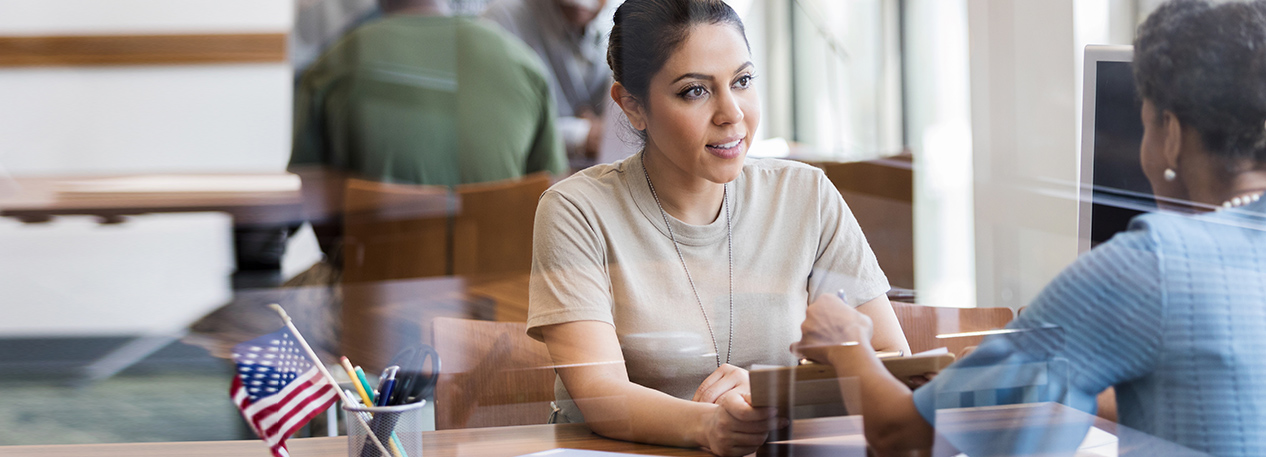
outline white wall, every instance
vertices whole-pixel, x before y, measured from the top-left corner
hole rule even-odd
[[[0,35],[11,36],[34,35],[68,35],[194,33],[249,33],[288,32],[293,22],[293,0],[15,0],[2,0],[0,4]]]
[[[907,140],[915,159],[915,275],[920,304],[936,306],[971,307],[976,305],[974,267],[972,142],[967,19],[967,0],[910,0],[905,3],[905,46],[906,122]]]
[[[193,213],[189,214],[133,217],[123,224],[99,225],[94,218],[68,217],[49,224],[27,224],[0,218],[0,304],[4,317],[0,322],[0,337],[153,334],[178,330],[230,300],[229,275],[233,269],[230,216],[220,213]]]
[[[794,29],[795,100],[796,140],[813,147],[819,154],[847,160],[866,160],[893,155],[902,151],[901,65],[898,2],[894,0],[797,0],[788,4]]]
[[[111,173],[149,171],[269,171],[283,169],[289,155],[292,75],[288,62],[260,64],[160,65],[0,68],[0,158],[0,162],[11,174]],[[293,0],[0,0],[0,36],[127,34],[260,33],[289,33],[293,20]]]
[[[82,66],[76,67],[0,67],[0,169],[14,175],[146,172],[260,171],[283,170],[290,150],[292,73],[288,62],[256,64]],[[0,337],[152,334],[175,331],[230,299],[229,275],[233,270],[231,219],[224,213],[137,216],[119,225],[100,225],[90,218],[60,218],[45,224],[23,224],[0,218]],[[293,22],[294,0],[0,0],[0,36],[148,34],[289,33]]]
[[[1077,110],[1078,52],[1076,48],[1074,0],[968,0],[968,16],[971,57],[971,89],[975,221],[977,299],[980,306],[1025,306],[1059,271],[1075,259],[1077,252],[1077,203],[1073,184],[1077,177]]]

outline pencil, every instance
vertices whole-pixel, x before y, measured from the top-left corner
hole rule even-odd
[[[365,387],[361,383],[355,370],[346,356],[340,357],[340,363],[347,372],[352,383],[361,398],[367,406],[371,406],[374,404],[372,399],[368,394]]]

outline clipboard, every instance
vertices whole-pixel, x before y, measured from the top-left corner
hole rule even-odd
[[[753,368],[749,373],[753,407],[776,407],[783,408],[827,404],[854,404],[841,396],[840,381],[831,365],[810,363],[791,367]],[[934,354],[917,356],[884,358],[880,360],[895,377],[903,380],[930,372],[939,372],[956,360],[952,354]]]

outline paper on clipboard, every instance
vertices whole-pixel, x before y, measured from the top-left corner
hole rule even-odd
[[[749,372],[749,379],[752,392],[752,407],[784,407],[836,403],[843,402],[837,376],[833,367],[823,364],[807,364],[791,367],[754,367]],[[904,357],[893,357],[881,359],[886,368],[896,377],[903,380],[915,376],[939,372],[954,361],[954,355],[946,353]]]

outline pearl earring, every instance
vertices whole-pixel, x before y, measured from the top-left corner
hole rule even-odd
[[[1177,172],[1170,168],[1166,168],[1164,171],[1163,177],[1165,181],[1170,182],[1174,181],[1177,177]]]

